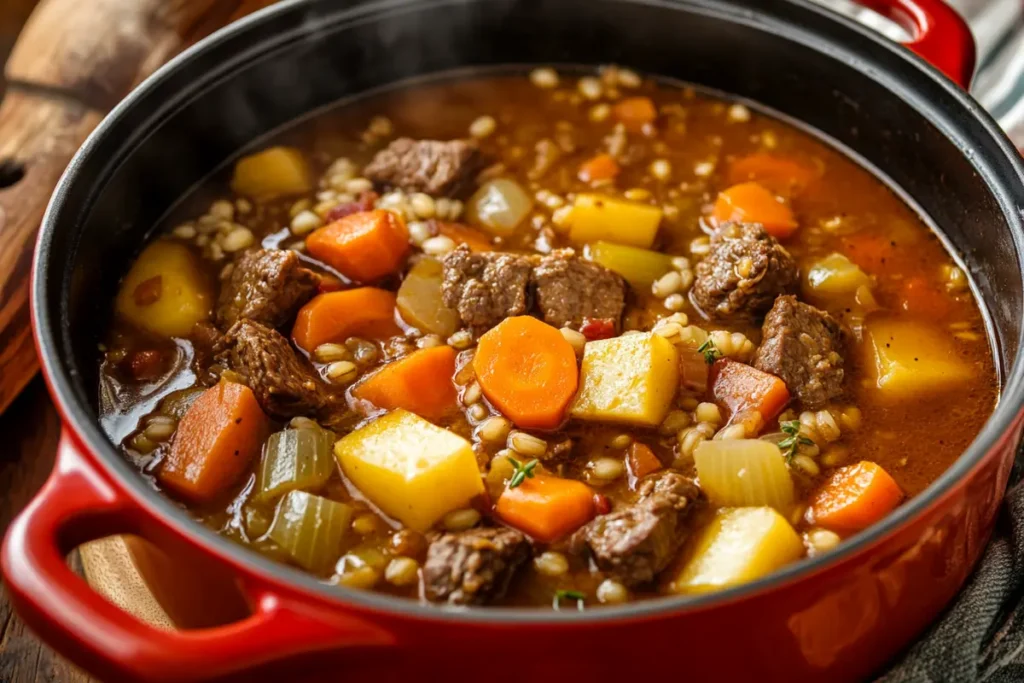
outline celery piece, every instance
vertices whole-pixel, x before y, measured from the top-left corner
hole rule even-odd
[[[353,510],[346,504],[294,489],[284,497],[279,504],[268,536],[295,562],[310,571],[321,573],[330,569],[341,553],[341,544],[350,526]]]
[[[331,432],[318,428],[302,428],[298,429],[288,429],[272,434],[265,445],[263,455],[258,469],[256,486],[252,498],[254,502],[265,502],[275,499],[292,490],[319,490],[328,480],[335,467],[332,451],[334,436]]]

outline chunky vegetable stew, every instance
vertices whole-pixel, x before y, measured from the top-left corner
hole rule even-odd
[[[661,595],[702,593],[749,582],[808,556],[820,555],[881,519],[940,475],[973,439],[997,401],[997,383],[985,327],[965,274],[918,216],[876,177],[811,135],[747,107],[608,67],[584,76],[541,67],[528,74],[442,82],[374,96],[313,118],[245,156],[189,199],[125,274],[102,351],[101,400],[103,426],[145,476],[204,523],[246,546],[339,585],[458,605],[526,605],[575,610]]]

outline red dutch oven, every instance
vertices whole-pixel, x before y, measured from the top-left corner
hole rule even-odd
[[[963,90],[973,71],[973,41],[962,20],[938,0],[873,0],[864,3],[902,23],[914,38],[909,51],[807,2],[795,0],[295,0],[263,11],[216,34],[169,64],[125,100],[96,130],[64,174],[42,225],[34,266],[33,311],[38,353],[65,427],[53,475],[28,508],[12,523],[3,546],[2,569],[16,610],[48,643],[85,669],[110,681],[285,680],[555,680],[620,680],[674,672],[690,680],[853,681],[879,670],[934,619],[966,580],[989,537],[1020,439],[1024,399],[1024,364],[1019,363],[1024,312],[1024,165],[996,125]],[[822,558],[806,560],[755,583],[703,597],[669,598],[580,613],[517,609],[452,610],[328,585],[235,545],[195,522],[125,462],[97,424],[97,344],[118,279],[159,218],[188,190],[256,138],[327,104],[414,78],[506,65],[619,63],[747,99],[835,144],[870,167],[930,220],[967,268],[986,313],[1002,391],[1001,403],[973,444],[942,477],[891,516]],[[169,631],[145,625],[94,593],[64,562],[77,544],[113,533],[145,538],[179,569],[193,612],[214,611],[217,596],[244,595],[244,612],[226,624],[211,616],[201,628]]]

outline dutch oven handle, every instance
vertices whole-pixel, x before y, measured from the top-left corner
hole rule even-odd
[[[903,26],[911,35],[910,41],[903,44],[963,88],[968,89],[974,73],[976,56],[975,42],[969,26],[961,16],[943,0],[855,0],[860,4]]]
[[[83,455],[73,436],[65,429],[58,449],[57,462],[48,481],[26,509],[10,525],[0,558],[7,589],[20,616],[46,640],[60,644],[61,651],[80,666],[109,680],[177,682],[214,680],[243,674],[246,670],[295,656],[345,648],[351,650],[392,644],[393,639],[381,630],[351,616],[295,598],[286,598],[250,576],[242,576],[242,586],[254,610],[250,617],[228,625],[186,631],[161,629],[142,622],[101,597],[66,564],[66,555],[82,543],[114,534],[130,533],[153,539],[154,518],[120,490]]]

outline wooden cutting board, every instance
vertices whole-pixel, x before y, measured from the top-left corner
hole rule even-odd
[[[29,324],[28,289],[32,251],[39,223],[52,190],[73,154],[106,113],[135,86],[183,48],[241,16],[272,4],[274,0],[7,0],[0,0],[0,15],[6,25],[21,23],[35,6],[10,55],[5,69],[6,91],[0,110],[0,414],[38,370]]]

